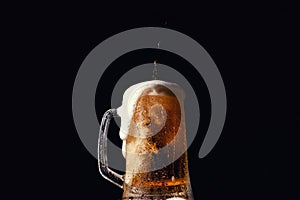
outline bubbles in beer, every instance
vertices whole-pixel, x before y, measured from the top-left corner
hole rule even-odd
[[[155,134],[160,132],[159,131],[165,126],[165,123],[167,119],[167,114],[164,108],[161,104],[156,104],[150,107],[150,117],[151,121],[149,125],[149,127],[151,130],[151,132]]]

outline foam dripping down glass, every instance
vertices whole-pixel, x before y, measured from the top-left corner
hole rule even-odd
[[[110,109],[104,115],[100,127],[98,146],[98,158],[99,170],[102,176],[124,190],[122,199],[137,199],[142,200],[155,199],[184,199],[189,200],[193,199],[189,176],[187,154],[185,121],[183,101],[184,101],[184,91],[176,84],[158,80],[143,82],[132,86],[124,92],[122,105],[117,109]],[[126,170],[125,175],[120,175],[108,168],[107,157],[107,136],[109,123],[111,118],[117,116],[121,117],[120,137],[123,141],[122,151],[123,155],[126,159]]]

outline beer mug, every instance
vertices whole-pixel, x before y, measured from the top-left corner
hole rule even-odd
[[[132,86],[125,91],[123,98],[122,106],[117,109],[109,109],[103,116],[100,127],[98,146],[98,158],[99,170],[102,176],[124,190],[122,199],[137,199],[141,200],[156,199],[186,199],[191,200],[193,198],[188,168],[185,120],[183,105],[184,93],[182,89],[176,84],[158,80],[154,80],[137,84]],[[113,171],[108,167],[107,158],[107,135],[111,117],[121,117],[120,137],[123,141],[122,151],[123,155],[126,159],[126,167],[125,174],[121,175]]]

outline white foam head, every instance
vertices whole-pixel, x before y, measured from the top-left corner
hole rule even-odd
[[[125,154],[126,148],[125,150],[126,141],[125,141],[128,135],[129,128],[135,107],[137,102],[139,98],[142,94],[145,89],[152,89],[152,91],[147,95],[158,95],[158,93],[155,88],[160,85],[164,86],[171,90],[176,96],[179,99],[183,100],[185,96],[184,92],[183,91],[180,87],[180,86],[175,83],[172,83],[159,80],[152,80],[150,81],[142,82],[134,85],[130,87],[124,92],[122,104],[117,110],[117,114],[121,117],[121,125],[119,134],[121,139],[123,140],[123,144],[122,149],[123,155],[125,158]]]

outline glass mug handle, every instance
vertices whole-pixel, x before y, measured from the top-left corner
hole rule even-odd
[[[123,188],[124,176],[117,173],[108,168],[107,155],[107,135],[110,122],[111,118],[117,116],[117,112],[116,109],[109,109],[109,110],[105,112],[102,118],[99,134],[98,143],[98,166],[100,174],[106,179],[121,188]]]

